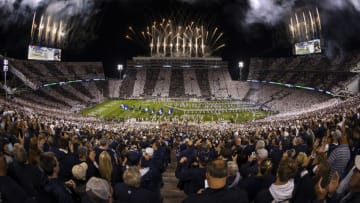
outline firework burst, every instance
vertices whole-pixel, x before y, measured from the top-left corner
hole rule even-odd
[[[129,26],[129,33],[125,38],[139,42],[149,50],[151,56],[166,57],[205,57],[213,55],[213,53],[226,46],[223,42],[223,33],[221,33],[217,27],[213,28],[203,24],[192,21],[184,23],[175,23],[173,20],[164,18],[159,21],[155,21],[143,31],[135,31],[133,27]]]
[[[291,40],[294,42],[308,41],[313,39],[317,39],[320,38],[321,34],[321,18],[319,14],[318,8],[314,9],[303,9],[302,11],[294,12],[290,17],[289,29],[290,33]]]
[[[67,32],[67,25],[62,20],[58,19],[55,18],[50,15],[43,15],[39,18],[37,20],[36,12],[33,17],[32,25],[31,30],[31,43],[34,44],[45,45],[43,46],[59,47],[59,48],[63,47]]]

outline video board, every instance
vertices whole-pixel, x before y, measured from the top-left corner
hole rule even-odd
[[[295,44],[295,55],[305,55],[312,54],[321,53],[321,46],[320,39],[315,39],[310,41],[300,42]]]
[[[30,60],[34,60],[51,61],[61,61],[61,49],[51,48],[39,46],[29,45],[28,54],[28,59]]]

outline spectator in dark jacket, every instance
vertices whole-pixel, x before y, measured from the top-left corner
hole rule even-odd
[[[7,168],[7,164],[5,159],[3,155],[0,155],[0,202],[9,203],[15,203],[24,202],[26,203],[35,202],[32,198],[27,196],[23,189],[12,179],[8,176],[6,174]]]
[[[310,150],[308,146],[305,141],[305,135],[301,136],[300,136],[296,138],[294,138],[296,143],[296,146],[295,144],[294,148],[296,152],[296,155],[300,153],[301,152],[303,152],[307,154],[308,155],[310,154]]]
[[[161,173],[159,169],[153,161],[153,157],[154,151],[152,148],[148,147],[143,154],[143,156],[140,161],[141,184],[142,187],[154,192],[158,200],[159,202],[161,198],[160,188],[161,186]]]
[[[79,159],[78,156],[69,150],[69,141],[65,137],[61,137],[58,141],[58,147],[51,147],[49,151],[53,152],[57,159],[60,165],[59,178],[63,181],[69,180],[72,177],[71,170],[74,165],[79,163]]]
[[[197,162],[199,166],[189,167],[188,166],[187,161],[188,161],[187,157],[182,157],[179,162],[176,169],[175,174],[178,179],[184,184],[183,187],[184,193],[188,195],[192,194],[196,194],[200,189],[204,189],[204,183],[206,178],[205,175],[206,170],[205,168],[206,164],[206,160],[203,158]]]
[[[261,161],[258,167],[258,173],[256,176],[252,176],[244,180],[243,180],[239,183],[239,187],[247,191],[248,196],[250,203],[254,200],[258,193],[259,192],[265,189],[268,189],[275,180],[275,178],[272,174],[272,164],[271,160],[264,160],[262,161]]]
[[[78,150],[78,155],[80,163],[78,164],[85,163],[86,163],[87,167],[86,174],[86,181],[90,179],[90,178],[94,176],[98,177],[100,176],[99,174],[98,167],[99,167],[95,160],[95,152],[93,151],[88,151],[87,147],[80,147]]]
[[[116,201],[124,202],[129,203],[157,203],[157,201],[156,197],[154,193],[144,188],[140,187],[141,185],[141,175],[139,170],[137,166],[134,166],[130,167],[124,172],[123,177],[124,183],[118,183],[115,185],[114,192],[114,196]]]
[[[44,186],[44,189],[47,194],[52,198],[51,202],[64,203],[72,203],[73,201],[71,194],[71,192],[64,183],[64,182],[59,179],[58,174],[60,169],[58,160],[57,159],[54,154],[50,152],[46,152],[41,155],[40,160],[40,166],[43,170],[46,175],[47,175],[48,179]],[[75,186],[74,182],[71,180],[67,182],[67,185],[74,187]]]
[[[39,168],[32,165],[27,162],[27,154],[25,150],[21,145],[15,144],[14,149],[14,161],[9,165],[8,174],[11,177],[19,184],[29,197],[34,198],[32,199],[37,199],[38,194],[39,190],[42,186],[41,184],[43,179],[45,178],[44,174],[39,170]]]
[[[226,161],[218,159],[211,162],[207,165],[206,179],[209,187],[204,190],[201,194],[197,194],[188,196],[183,202],[186,203],[197,203],[201,202],[212,203],[218,202],[225,203],[242,203],[248,202],[248,200],[245,192],[237,188],[229,189],[226,184],[227,174],[228,176],[227,166]]]
[[[283,154],[283,150],[281,149],[279,143],[280,145],[280,139],[276,138],[275,137],[272,141],[272,145],[271,145],[269,153],[269,157],[272,161],[273,165],[272,172],[273,175],[276,175],[276,172],[279,164],[281,160]]]
[[[104,151],[108,152],[111,158],[112,163],[114,164],[118,164],[116,156],[116,154],[113,149],[109,148],[109,140],[105,137],[103,136],[99,141],[99,146],[95,147],[94,151],[95,151],[96,156],[95,158],[97,163],[99,163],[99,158],[100,154]]]

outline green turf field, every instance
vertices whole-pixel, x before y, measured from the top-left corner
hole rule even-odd
[[[266,117],[269,113],[264,111],[251,111],[243,110],[243,106],[230,101],[210,101],[202,102],[176,101],[163,101],[159,102],[155,101],[137,100],[108,100],[89,109],[86,109],[81,112],[82,115],[99,117],[100,118],[122,120],[127,120],[133,118],[143,121],[181,121],[185,119],[189,121],[230,121],[238,123],[247,121]],[[124,104],[128,106],[128,110],[121,109],[121,104]],[[158,114],[160,108],[163,108],[163,115]],[[173,113],[169,115],[169,108],[173,109]],[[227,109],[226,112],[222,112],[218,109]],[[151,113],[153,109],[155,109],[155,114]],[[148,112],[144,110],[147,106]],[[130,109],[134,106],[134,110]]]

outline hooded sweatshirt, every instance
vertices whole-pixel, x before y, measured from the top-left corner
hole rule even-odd
[[[283,202],[291,199],[293,195],[294,185],[294,180],[292,179],[290,179],[286,184],[282,185],[278,185],[272,184],[269,190],[275,202]]]

